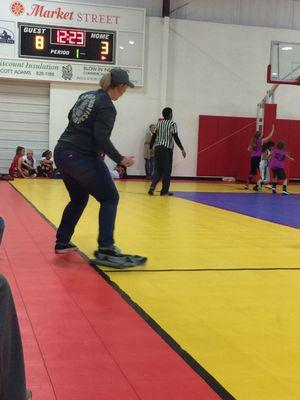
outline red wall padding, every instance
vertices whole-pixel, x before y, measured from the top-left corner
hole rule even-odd
[[[264,124],[263,128],[264,136],[267,136],[271,131],[273,123],[275,126],[276,124],[276,118],[277,108],[277,104],[265,104],[264,107]]]
[[[256,122],[254,118],[246,118],[200,115],[199,120],[198,153],[197,176],[231,176],[238,177],[240,169],[245,169],[244,164],[247,163],[246,172],[249,169],[247,160],[248,156],[247,148],[249,144],[251,135],[255,132],[255,124]]]
[[[246,150],[256,129],[256,118],[232,117],[201,115],[199,119],[198,149],[197,172],[197,176],[232,176],[239,180],[244,180],[248,176],[250,163],[250,153]],[[297,160],[294,162],[286,162],[286,168],[290,178],[300,178],[300,121],[296,120],[292,120],[276,119],[275,132],[272,140],[276,143],[280,140],[285,140],[287,152]]]

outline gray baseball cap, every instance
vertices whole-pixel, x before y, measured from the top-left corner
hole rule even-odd
[[[120,68],[114,68],[110,70],[111,74],[111,79],[113,84],[127,84],[129,87],[134,88],[134,84],[129,80],[129,77],[128,72]]]

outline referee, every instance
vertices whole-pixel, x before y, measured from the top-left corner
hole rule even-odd
[[[168,196],[173,195],[169,191],[172,167],[173,155],[174,141],[181,150],[184,158],[186,157],[186,153],[182,145],[178,135],[177,124],[172,120],[173,116],[173,112],[171,108],[167,107],[162,110],[163,120],[159,121],[156,127],[156,130],[152,137],[150,144],[150,151],[155,144],[154,154],[155,160],[155,172],[148,194],[153,195],[157,184],[162,178],[162,188],[160,194],[162,196]]]

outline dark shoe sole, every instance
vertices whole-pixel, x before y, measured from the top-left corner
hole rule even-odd
[[[55,253],[58,254],[64,254],[78,250],[77,249],[77,247],[73,247],[75,248],[58,249],[55,249]]]
[[[97,254],[97,258],[93,259],[90,260],[90,264],[93,265],[110,267],[116,269],[122,269],[144,265],[147,261],[147,259],[148,258],[136,255],[123,254],[119,256],[114,256],[104,255]]]

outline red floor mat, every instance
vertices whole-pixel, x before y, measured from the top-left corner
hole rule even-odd
[[[8,183],[0,182],[0,212],[6,223],[6,229],[0,255],[0,269],[7,277],[12,287],[20,321],[25,354],[28,385],[32,390],[35,400],[134,400],[138,399],[147,400],[206,400],[221,399],[218,395],[162,339],[122,298],[113,288],[90,267],[77,252],[66,255],[55,255],[53,251],[55,231]]]

